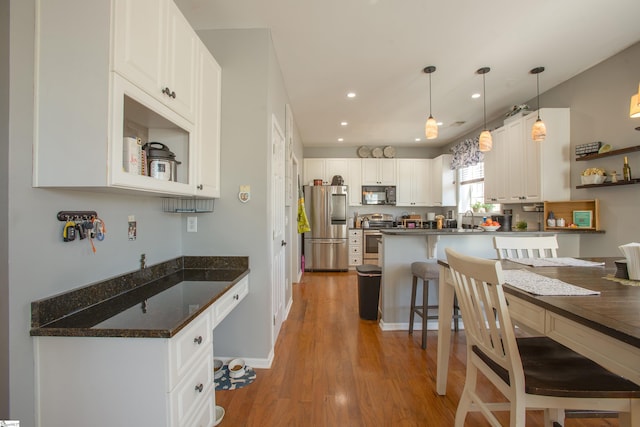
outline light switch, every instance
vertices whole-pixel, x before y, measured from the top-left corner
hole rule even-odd
[[[197,217],[195,216],[189,216],[191,217],[187,217],[187,232],[197,232]]]

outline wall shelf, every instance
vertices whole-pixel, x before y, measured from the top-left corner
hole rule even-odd
[[[581,200],[559,201],[554,202],[546,201],[544,203],[544,231],[576,230],[585,231],[601,231],[599,215],[599,202],[598,198],[593,200]],[[556,219],[564,218],[567,224],[573,222],[573,211],[592,211],[592,227],[579,227],[575,228],[565,227],[549,227],[546,222],[551,211],[553,211]]]
[[[635,152],[640,151],[640,146],[633,146],[629,147],[620,149],[612,150],[608,152],[602,153],[591,154],[579,157],[576,158],[576,161],[586,161],[601,158]],[[589,185],[589,187],[594,186],[598,186],[596,185]],[[584,187],[585,186],[580,186],[577,188]]]
[[[640,183],[640,179],[633,179],[629,181],[619,180],[620,181],[614,183],[612,182],[605,182],[601,184],[593,184],[579,185],[575,187],[578,189],[586,188],[605,187],[618,186],[625,185],[638,184]]]

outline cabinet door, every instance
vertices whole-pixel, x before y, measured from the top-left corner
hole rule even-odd
[[[162,84],[170,91],[170,95],[165,94],[164,102],[177,112],[190,121],[194,121],[195,113],[195,66],[199,39],[176,5],[171,0],[168,4],[167,31],[167,42],[165,51],[166,59],[165,74]]]
[[[378,167],[378,159],[362,159],[362,185],[376,185],[380,184],[379,180]]]
[[[323,184],[330,185],[334,176],[338,175],[342,177],[345,183],[348,183],[349,177],[348,163],[347,159],[333,158],[335,159],[325,159],[325,173],[323,177]]]
[[[310,159],[304,159],[304,185],[313,185],[313,180],[318,179],[324,179],[325,173],[325,159],[319,159],[314,158]]]
[[[413,202],[413,159],[397,159],[397,177],[396,200],[396,206],[412,206]]]
[[[164,77],[164,52],[166,36],[165,30],[166,24],[167,0],[115,0],[114,30],[114,70],[127,79],[157,99],[162,99],[162,81]]]
[[[204,45],[200,43],[199,50],[199,70],[198,117],[197,149],[199,154],[195,160],[198,166],[198,173],[195,182],[196,188],[195,192],[197,196],[210,197],[220,197],[220,118],[221,68]]]
[[[362,180],[361,173],[362,168],[361,163],[361,159],[348,159],[348,181],[344,181],[348,185],[349,201],[349,206],[361,206],[362,202],[361,191]]]
[[[450,168],[452,155],[441,155],[431,161],[431,176],[430,178],[431,186],[429,206],[456,206],[455,178],[455,172]]]
[[[432,195],[432,160],[428,159],[413,159],[412,185],[413,201],[412,206],[427,206],[431,205]]]
[[[491,151],[484,153],[484,170],[485,176],[484,181],[485,203],[507,203],[506,187],[509,172],[508,169],[505,126],[492,131],[493,146]]]
[[[523,202],[525,193],[525,160],[523,152],[524,148],[524,132],[523,134],[524,124],[521,118],[505,125],[506,131],[506,143],[508,155],[508,165],[507,194],[509,202]]]
[[[386,185],[396,185],[396,159],[379,159],[378,164],[378,170],[379,180],[381,184]]]
[[[542,143],[533,141],[531,137],[531,130],[533,125],[537,119],[537,113],[531,113],[524,118],[523,147],[522,151],[524,156],[524,169],[523,173],[526,178],[524,184],[524,196],[527,202],[541,202],[542,201],[541,173],[542,175],[541,153]]]

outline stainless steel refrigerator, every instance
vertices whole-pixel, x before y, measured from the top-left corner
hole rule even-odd
[[[304,186],[304,193],[305,209],[310,225],[311,231],[304,233],[304,243],[305,271],[348,271],[348,243],[347,210],[348,203],[347,186]]]

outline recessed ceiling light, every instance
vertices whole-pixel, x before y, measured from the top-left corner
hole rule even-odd
[[[350,98],[354,98],[356,97],[356,93],[354,92],[349,92],[348,94],[347,92],[347,97]]]
[[[476,99],[480,97],[482,95],[479,93],[475,93],[470,96],[474,99]]]
[[[345,140],[342,138],[338,138],[338,142],[342,142]]]
[[[340,124],[342,125],[340,126],[347,126],[348,124],[348,122],[344,121],[343,120]]]
[[[443,124],[444,123],[440,121],[438,122],[437,123],[438,126],[442,126]]]
[[[415,142],[420,142],[421,140],[421,138],[415,138]]]

